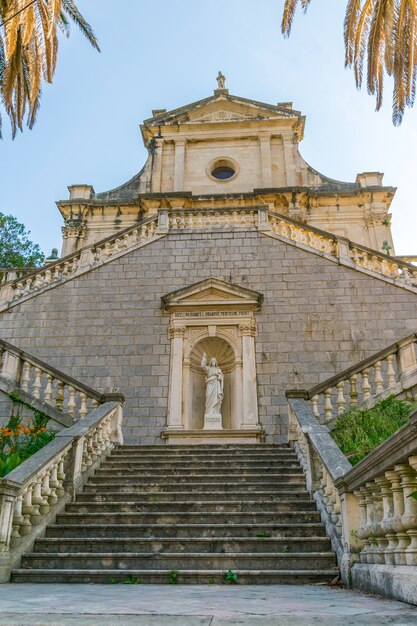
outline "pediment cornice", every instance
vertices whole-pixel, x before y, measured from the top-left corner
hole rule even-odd
[[[161,299],[161,306],[165,312],[191,311],[204,310],[208,311],[213,310],[259,310],[263,301],[263,297],[261,293],[219,279],[209,278],[165,295]]]

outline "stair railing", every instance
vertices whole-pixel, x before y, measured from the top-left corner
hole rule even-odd
[[[109,398],[109,394],[103,394],[83,384],[55,368],[19,349],[4,340],[0,340],[0,378],[7,382],[13,387],[28,395],[36,401],[41,402],[55,410],[70,416],[73,421],[84,418],[92,410]]]
[[[88,415],[71,427],[61,430],[53,440],[0,481],[0,582],[9,582],[12,568],[17,567],[23,553],[32,550],[35,539],[43,533],[45,528],[84,485],[88,478],[103,461],[114,446],[123,443],[121,431],[122,411],[122,399],[118,402],[108,402],[95,409]]]
[[[417,500],[411,495],[417,493],[417,411],[404,426],[353,468],[333,440],[327,427],[318,423],[307,400],[297,397],[288,392],[290,439],[304,470],[308,488],[316,502],[336,554],[343,582],[348,586],[417,604]]]
[[[309,401],[313,414],[321,424],[327,424],[349,409],[362,406],[371,407],[378,400],[391,394],[398,396],[402,394],[412,396],[417,385],[417,335],[413,334],[334,376],[308,390],[303,389],[295,390],[288,390],[292,397],[299,397]]]
[[[7,305],[23,297],[38,291],[43,288],[59,283],[86,271],[107,261],[124,250],[149,242],[157,235],[158,218],[154,215],[135,225],[127,228],[96,243],[81,249],[65,257],[40,268],[35,268],[28,272],[20,272],[20,276],[8,282],[3,283],[0,288],[0,304]]]

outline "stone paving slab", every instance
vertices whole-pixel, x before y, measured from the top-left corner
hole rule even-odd
[[[417,626],[417,607],[349,590],[322,586],[225,586],[114,585],[17,584],[0,586],[0,626],[113,626],[229,626],[233,625],[252,626],[295,626],[301,624],[308,626],[372,626],[389,624],[395,626]]]

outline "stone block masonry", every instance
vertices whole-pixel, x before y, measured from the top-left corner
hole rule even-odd
[[[254,231],[204,232],[170,234],[166,237],[16,306],[0,315],[0,336],[98,390],[118,389],[126,395],[124,430],[126,442],[148,444],[161,443],[160,434],[166,422],[167,408],[170,341],[167,334],[169,318],[160,308],[161,296],[207,278],[216,278],[258,291],[264,295],[263,305],[256,317],[258,328],[256,351],[259,415],[269,443],[281,443],[287,440],[287,407],[284,393],[287,388],[312,386],[403,337],[417,330],[417,295],[353,269],[341,266],[318,255],[271,238]]]

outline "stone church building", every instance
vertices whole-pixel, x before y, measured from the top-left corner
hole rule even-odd
[[[61,258],[49,260],[44,268],[12,274],[0,290],[0,337],[97,390],[122,392],[126,398],[123,427],[125,442],[146,444],[286,442],[288,434],[286,389],[308,388],[417,330],[417,269],[394,255],[389,210],[396,188],[383,185],[381,172],[360,172],[352,183],[334,180],[321,174],[303,160],[299,147],[304,135],[305,118],[287,102],[267,104],[229,94],[222,81],[211,96],[173,110],[157,109],[140,127],[148,155],[145,165],[131,180],[112,190],[98,193],[89,185],[70,185],[70,198],[57,203],[65,223]],[[205,422],[206,373],[201,365],[204,354],[216,360],[224,378],[221,417],[216,423]]]

